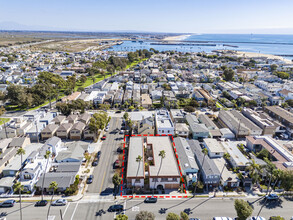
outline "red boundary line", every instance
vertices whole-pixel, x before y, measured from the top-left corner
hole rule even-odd
[[[149,134],[150,135],[146,134],[142,135],[131,135],[132,136],[130,137],[137,136],[167,136],[171,137],[173,145],[173,149],[176,159],[180,174],[180,179],[182,180],[185,194],[187,194],[186,190],[186,188],[182,174],[178,156],[177,151],[175,145],[174,139],[172,134],[167,134],[169,135],[163,134],[162,135],[156,134],[157,135]],[[126,137],[131,136],[129,135],[125,135],[124,137],[123,150],[123,156],[121,178],[122,176],[121,185],[121,194],[120,192],[121,197],[126,198],[141,198],[152,197],[150,196],[127,196],[123,195],[123,173],[125,169],[125,153]],[[153,196],[156,198],[188,198],[188,196],[187,195],[185,196]]]

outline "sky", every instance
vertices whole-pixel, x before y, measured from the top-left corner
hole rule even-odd
[[[1,9],[0,16],[0,27],[15,26],[20,27],[25,26],[32,29],[86,31],[143,31],[158,32],[181,33],[240,33],[293,34],[293,0],[181,0],[149,0],[145,1],[141,0],[0,0]]]

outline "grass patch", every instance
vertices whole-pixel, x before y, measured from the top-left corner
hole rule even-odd
[[[221,109],[224,108],[219,102],[216,102],[216,107]]]
[[[10,122],[10,118],[0,118],[0,125],[1,125],[8,122],[9,120]]]

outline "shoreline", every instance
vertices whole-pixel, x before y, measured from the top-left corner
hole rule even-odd
[[[293,64],[293,62],[289,59],[287,59],[281,56],[278,56],[270,54],[264,54],[262,53],[250,52],[236,51],[236,54],[239,56],[244,56],[250,58],[265,57],[269,59],[275,59],[283,61],[286,64]]]
[[[191,36],[192,35],[179,35],[177,36],[172,36],[166,37],[162,40],[165,41],[177,41],[184,40]]]

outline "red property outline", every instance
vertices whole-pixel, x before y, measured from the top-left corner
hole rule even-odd
[[[175,155],[176,159],[180,174],[180,177],[183,183],[184,190],[185,194],[185,196],[155,196],[153,197],[160,198],[185,198],[189,197],[187,195],[186,188],[182,174],[182,170],[181,169],[177,152],[175,145],[174,139],[172,134],[169,134],[167,135],[171,137],[172,141],[173,151]],[[121,183],[121,191],[120,196],[124,198],[142,198],[151,197],[149,196],[134,196],[130,195],[130,196],[123,195],[123,181],[125,166],[125,153],[126,137],[129,137],[129,135],[125,135],[124,137],[123,150],[123,156],[121,178],[122,178]],[[138,136],[145,136],[143,137],[152,136],[167,136],[166,134],[159,135],[159,134],[154,135],[152,134],[147,135],[149,134],[139,135],[131,135],[131,137]]]

